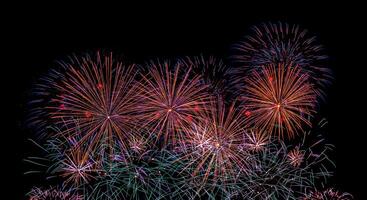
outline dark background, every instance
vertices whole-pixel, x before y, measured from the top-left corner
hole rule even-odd
[[[159,6],[143,5],[132,7],[120,5],[101,6],[96,4],[94,8],[71,5],[67,6],[55,5],[45,8],[40,4],[37,10],[24,5],[22,9],[16,9],[8,14],[7,27],[2,30],[10,34],[4,38],[9,47],[2,47],[7,52],[4,60],[10,63],[2,66],[3,100],[9,100],[11,104],[3,104],[4,109],[9,112],[6,118],[12,121],[5,124],[12,126],[1,133],[6,137],[1,141],[5,156],[0,164],[10,168],[1,172],[10,179],[2,183],[12,199],[21,199],[34,183],[43,183],[34,176],[23,176],[24,172],[29,170],[22,160],[33,150],[26,140],[33,135],[24,125],[27,108],[26,102],[31,98],[31,87],[39,77],[56,65],[55,61],[62,59],[71,54],[101,50],[113,51],[115,55],[122,55],[132,62],[142,62],[155,57],[205,54],[218,56],[226,59],[229,55],[230,46],[246,34],[252,25],[270,21],[275,22],[279,21],[298,24],[317,36],[319,43],[323,44],[329,57],[329,64],[334,73],[335,80],[327,92],[326,103],[321,103],[319,115],[329,119],[328,133],[324,136],[336,147],[332,157],[336,163],[335,175],[328,185],[353,194],[357,200],[367,196],[363,194],[365,162],[364,120],[366,101],[363,95],[367,91],[365,86],[366,76],[364,72],[365,65],[363,54],[362,30],[366,24],[362,22],[362,14],[357,8],[362,6],[310,3],[306,5],[252,5],[248,4],[226,6],[209,4],[200,6],[196,4],[188,5],[172,5],[168,8]]]

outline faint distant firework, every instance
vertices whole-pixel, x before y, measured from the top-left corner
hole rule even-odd
[[[27,195],[29,198],[29,200],[82,200],[84,199],[83,196],[76,194],[75,195],[73,191],[64,190],[60,188],[55,187],[51,187],[48,189],[44,189],[36,187],[34,187]]]
[[[120,141],[123,145],[130,136],[130,130],[135,124],[135,115],[139,91],[134,83],[134,79],[136,72],[134,66],[125,66],[120,62],[113,59],[112,54],[108,55],[101,55],[97,52],[95,56],[88,55],[80,57],[73,57],[67,62],[61,62],[61,68],[53,71],[42,80],[42,84],[37,85],[36,93],[37,99],[30,103],[34,107],[31,121],[37,126],[44,127],[43,124],[59,124],[66,128],[66,129],[50,137],[57,137],[61,135],[65,137],[73,137],[77,134],[82,134],[82,136],[78,135],[79,140],[76,141],[78,146],[88,145],[87,153],[96,149],[99,143],[107,138],[108,143],[112,144],[116,141]],[[77,120],[78,126],[74,126]]]
[[[213,56],[206,56],[203,55],[199,56],[187,56],[179,59],[179,62],[182,63],[183,67],[187,68],[191,68],[197,74],[202,76],[203,81],[208,87],[209,92],[215,95],[225,95],[231,91],[233,84],[231,84],[231,79],[229,75],[229,66],[225,64],[223,60],[220,59]]]
[[[183,137],[183,130],[191,125],[195,121],[199,120],[200,113],[204,112],[204,105],[210,100],[209,95],[206,90],[207,86],[203,84],[199,75],[190,76],[191,68],[183,68],[177,63],[171,63],[167,61],[161,62],[158,61],[148,64],[149,67],[147,75],[142,74],[143,79],[141,85],[143,92],[140,97],[141,102],[138,108],[141,113],[140,117],[143,122],[145,127],[148,127],[153,135],[158,139],[162,139],[165,144],[174,144]]]
[[[352,200],[353,198],[352,194],[340,192],[332,188],[329,188],[321,191],[312,191],[305,195],[302,199],[303,200]]]
[[[261,68],[261,71],[254,71],[246,79],[246,85],[244,88],[242,99],[244,108],[245,109],[244,113],[247,117],[249,127],[257,129],[263,132],[275,135],[279,137],[283,138],[285,133],[288,138],[293,138],[299,130],[303,130],[303,125],[312,125],[308,118],[312,116],[316,103],[316,92],[311,84],[307,81],[308,75],[302,73],[299,67],[291,65],[268,65]]]
[[[322,89],[332,78],[331,72],[325,65],[327,57],[324,53],[322,46],[318,44],[316,38],[310,34],[308,31],[301,28],[297,25],[293,25],[278,22],[280,23],[265,23],[252,27],[252,33],[247,36],[245,39],[234,46],[235,54],[233,58],[239,67],[237,72],[242,80],[242,74],[262,66],[272,64],[276,66],[279,64],[293,64],[299,66],[303,72],[311,75],[308,77],[317,87],[317,89]]]

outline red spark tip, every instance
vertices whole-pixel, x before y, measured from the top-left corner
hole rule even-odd
[[[251,114],[251,112],[249,111],[245,111],[244,115],[245,113],[245,116],[249,117]]]

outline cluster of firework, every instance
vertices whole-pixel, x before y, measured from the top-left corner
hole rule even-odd
[[[269,23],[254,27],[251,34],[233,47],[234,53],[229,64],[211,56],[185,57],[168,60],[155,60],[139,65],[128,65],[108,54],[98,53],[72,57],[39,81],[35,88],[35,99],[30,103],[32,107],[30,125],[38,131],[37,141],[30,140],[42,150],[41,156],[24,159],[38,167],[27,174],[44,172],[48,180],[53,179],[60,184],[45,188],[34,187],[28,195],[31,200],[58,199],[253,199],[352,199],[351,195],[324,188],[327,178],[333,174],[328,170],[335,166],[327,155],[332,146],[325,143],[319,131],[326,122],[315,123],[314,116],[317,112],[318,103],[325,95],[323,90],[331,80],[331,73],[325,66],[326,57],[314,38],[306,31],[295,25]]]

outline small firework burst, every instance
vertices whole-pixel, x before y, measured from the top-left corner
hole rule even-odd
[[[93,174],[95,171],[95,167],[94,169],[95,162],[88,157],[90,156],[87,157],[85,153],[84,153],[79,150],[73,150],[68,153],[66,153],[65,159],[61,161],[59,170],[61,174],[62,177],[66,178],[65,183],[66,184],[71,184],[76,186],[87,183],[92,179],[94,178]]]
[[[103,141],[107,138],[110,143],[113,143],[116,139],[124,143],[129,136],[129,130],[133,127],[135,120],[133,113],[137,105],[137,100],[138,90],[136,89],[137,85],[133,83],[136,72],[134,66],[124,66],[121,62],[117,62],[113,59],[112,54],[104,56],[97,53],[96,56],[72,57],[69,62],[61,62],[61,70],[55,70],[50,75],[43,79],[43,84],[38,85],[36,93],[39,98],[31,103],[34,106],[39,106],[33,109],[34,120],[35,124],[42,124],[49,119],[51,124],[63,125],[69,129],[59,133],[60,135],[82,133],[83,135],[78,142],[80,146],[87,144],[89,147],[89,151],[93,151],[95,147],[99,145],[99,141]],[[78,121],[78,126],[74,126],[75,121]]]
[[[141,117],[145,122],[146,127],[150,128],[151,134],[155,134],[157,139],[163,138],[165,144],[169,143],[174,144],[183,137],[182,130],[191,125],[194,121],[198,120],[198,114],[204,111],[204,106],[209,99],[209,97],[206,91],[207,86],[201,83],[200,76],[189,77],[192,68],[181,70],[180,65],[176,63],[172,64],[167,61],[165,62],[151,62],[148,75],[143,75],[143,81],[141,85],[143,91],[139,108],[141,112]],[[170,69],[174,67],[174,72]]]
[[[300,69],[296,66],[288,65],[280,65],[276,67],[275,65],[269,65],[264,67],[263,67],[261,72],[253,71],[252,76],[247,77],[246,82],[247,84],[244,89],[243,101],[246,115],[251,128],[255,128],[261,131],[283,137],[286,131],[288,138],[293,138],[298,130],[303,130],[303,125],[311,125],[309,118],[313,114],[316,101],[316,93],[313,88],[313,85],[307,81],[307,74],[302,74]]]
[[[256,131],[251,130],[247,132],[244,137],[243,147],[251,151],[260,151],[268,144],[269,140],[269,139],[268,135],[258,131]]]
[[[352,194],[340,192],[332,188],[330,188],[322,191],[312,191],[308,194],[307,194],[301,199],[306,200],[352,200],[353,198]]]
[[[297,25],[292,25],[278,22],[280,23],[265,23],[259,26],[254,26],[252,34],[245,38],[245,40],[235,45],[236,55],[233,57],[235,62],[240,65],[240,73],[259,67],[270,64],[277,65],[281,63],[289,64],[292,63],[299,66],[303,72],[310,74],[309,79],[321,88],[331,80],[331,73],[329,69],[324,66],[327,56],[324,55],[322,48],[317,42],[315,37],[309,35],[307,30],[303,30]]]
[[[70,190],[65,190],[55,187],[56,188],[51,187],[48,189],[44,189],[36,187],[34,187],[27,195],[29,198],[29,200],[80,200],[84,199],[83,196],[79,195],[74,192]]]
[[[288,157],[288,159],[291,165],[295,167],[299,167],[303,161],[304,157],[304,152],[299,149],[299,146],[297,146],[297,147],[289,151],[287,155]]]

